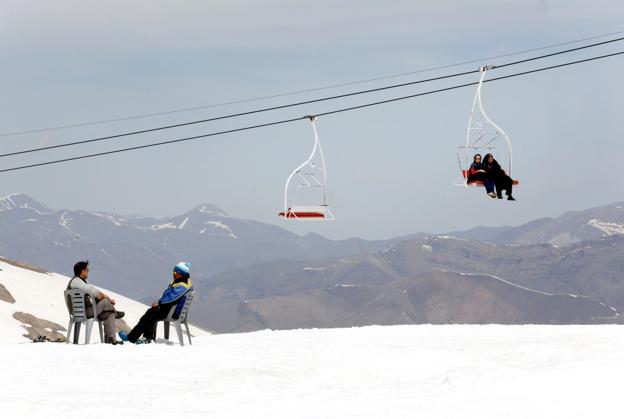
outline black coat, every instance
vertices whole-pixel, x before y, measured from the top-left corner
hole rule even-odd
[[[497,187],[501,189],[510,189],[513,181],[505,172],[497,161],[494,159],[492,163],[485,162],[483,166],[485,171],[487,172],[489,178],[493,180]]]

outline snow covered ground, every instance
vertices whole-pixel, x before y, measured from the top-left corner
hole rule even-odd
[[[9,418],[30,417],[79,417],[152,418],[156,417],[325,418],[572,418],[622,417],[621,382],[624,375],[624,326],[374,326],[348,329],[265,331],[247,334],[200,336],[191,347],[164,344],[112,346],[103,344],[80,346],[52,343],[0,344],[0,356],[3,361],[0,385],[0,416]]]

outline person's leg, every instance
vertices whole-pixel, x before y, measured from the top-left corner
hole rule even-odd
[[[140,337],[146,333],[148,334],[153,333],[154,326],[157,320],[157,310],[154,308],[149,308],[141,318],[138,323],[130,332],[127,336],[130,342],[135,343]]]
[[[507,196],[511,196],[512,195],[513,181],[511,178],[508,178],[507,181],[507,189],[506,187],[507,192]]]
[[[144,337],[149,340],[155,340],[156,336],[157,322],[160,320],[164,320],[168,315],[171,308],[174,304],[166,304],[164,305],[158,305],[155,310],[153,323],[144,332]]]
[[[97,317],[103,322],[104,328],[105,341],[111,338],[116,341],[115,318],[116,320],[115,312],[115,308],[109,300],[105,298],[97,302],[96,309]]]
[[[495,184],[494,183],[491,179],[486,177],[483,181],[484,182],[484,186],[486,190],[486,194],[491,197],[493,197],[495,196],[494,187]]]

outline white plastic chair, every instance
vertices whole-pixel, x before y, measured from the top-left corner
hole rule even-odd
[[[173,323],[181,346],[184,346],[184,342],[182,328],[182,324],[186,325],[185,326],[188,337],[189,343],[192,346],[191,335],[187,320],[188,314],[189,309],[194,295],[194,291],[191,291],[186,294],[186,299],[178,319],[174,319],[173,317],[177,304],[172,307],[166,319],[158,320],[164,322],[164,336],[166,340],[169,340],[170,323]]]
[[[69,289],[64,292],[65,299],[70,318],[67,333],[67,343],[69,344],[72,332],[72,328],[75,327],[74,334],[74,344],[78,344],[81,324],[86,322],[85,340],[85,344],[89,344],[94,320],[97,321],[100,339],[102,343],[104,342],[103,331],[103,327],[101,322],[97,318],[96,302],[94,298],[80,290],[76,289]],[[90,318],[87,317],[86,302],[86,298],[89,298],[93,309],[93,316]]]

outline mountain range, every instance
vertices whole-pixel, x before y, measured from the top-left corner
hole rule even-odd
[[[182,215],[161,219],[136,216],[127,216],[95,211],[53,210],[24,194],[11,194],[0,199],[0,255],[16,260],[25,261],[59,273],[70,274],[75,260],[90,259],[94,280],[103,286],[134,298],[156,295],[168,281],[171,269],[180,260],[192,261],[194,272],[199,273],[199,278],[205,278],[215,273],[238,267],[275,259],[315,260],[333,256],[383,249],[392,241],[370,241],[355,239],[333,241],[312,233],[302,237],[279,227],[250,220],[232,218],[225,211],[211,204],[202,204]]]
[[[183,259],[193,262],[194,282],[200,297],[194,303],[195,323],[217,332],[247,331],[268,328],[329,327],[376,324],[431,323],[583,323],[620,322],[619,311],[624,309],[624,261],[624,204],[618,203],[582,211],[568,212],[559,217],[536,220],[520,226],[484,227],[438,235],[419,233],[378,241],[355,239],[333,241],[312,233],[302,237],[277,226],[233,218],[214,204],[202,204],[182,215],[161,219],[121,215],[92,211],[53,210],[22,193],[0,198],[0,254],[60,272],[68,272],[74,260],[88,257],[92,262],[94,283],[147,302],[166,285],[172,265]]]

